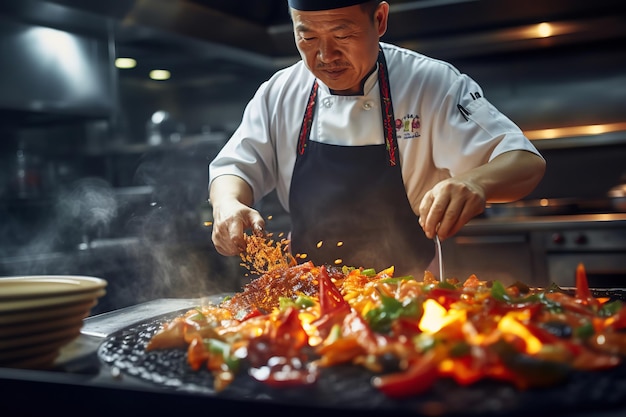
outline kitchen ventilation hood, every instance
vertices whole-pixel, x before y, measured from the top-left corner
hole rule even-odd
[[[69,32],[0,15],[0,54],[2,58],[0,65],[0,113],[3,124],[36,123],[63,118],[98,118],[107,117],[114,105],[113,84],[109,62],[109,52],[106,38],[90,36],[83,34]]]

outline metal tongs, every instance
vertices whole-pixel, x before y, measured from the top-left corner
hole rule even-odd
[[[435,247],[436,256],[435,259],[435,263],[439,265],[437,265],[439,270],[439,279],[441,283],[445,280],[444,275],[443,263],[442,256],[442,248],[440,240],[437,234],[436,233],[434,237]]]

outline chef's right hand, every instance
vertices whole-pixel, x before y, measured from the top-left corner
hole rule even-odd
[[[217,205],[213,205],[213,217],[212,240],[217,252],[225,256],[234,256],[240,254],[245,248],[244,234],[247,229],[258,235],[263,234],[265,227],[265,221],[258,211],[242,203],[235,199],[229,199],[226,201],[222,201]]]

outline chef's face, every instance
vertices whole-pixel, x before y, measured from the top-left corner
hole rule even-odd
[[[310,71],[336,94],[348,95],[361,93],[363,79],[373,70],[377,58],[380,38],[386,31],[389,6],[386,2],[380,2],[373,16],[359,5],[323,11],[291,11],[296,45],[304,62]]]

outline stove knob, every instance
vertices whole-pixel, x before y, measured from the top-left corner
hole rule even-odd
[[[563,234],[559,233],[554,233],[552,236],[552,241],[554,244],[561,245],[565,243],[565,238]]]
[[[583,234],[580,234],[576,236],[574,240],[576,244],[581,245],[583,245],[587,243],[588,242],[588,238],[587,236]]]

